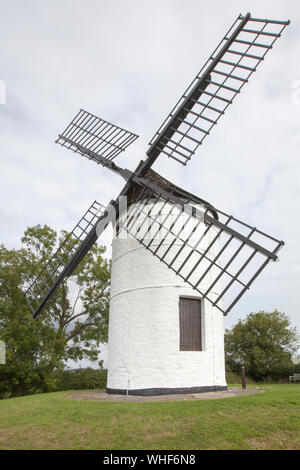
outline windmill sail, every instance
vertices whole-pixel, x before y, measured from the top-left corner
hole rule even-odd
[[[150,147],[147,152],[151,163],[162,153],[185,165],[212,130],[226,110],[240,92],[279,37],[290,21],[277,21],[265,19],[255,19],[248,13],[244,17],[240,15],[177,103],[150,142]]]
[[[245,292],[270,260],[277,260],[276,254],[284,243],[241,221],[219,210],[203,206],[194,206],[194,201],[188,201],[184,205],[182,200],[171,194],[145,186],[140,192],[126,214],[119,223],[119,231],[124,230],[179,276],[204,298],[208,300],[226,315]],[[226,293],[227,300],[225,307],[223,299]]]
[[[125,231],[205,298],[225,314],[229,312],[250,286],[271,259],[275,261],[283,242],[278,240],[199,199],[170,183],[166,187],[163,178],[153,174],[151,167],[161,152],[185,165],[248,81],[289,22],[253,18],[248,14],[239,16],[150,142],[147,157],[134,172],[118,167],[113,160],[136,140],[138,136],[81,109],[56,142],[121,175],[127,181],[117,201],[113,201],[106,208],[95,201],[26,292],[26,300],[36,318],[52,297],[64,278],[69,277],[110,221],[109,211],[124,195],[132,199],[127,213],[119,213],[117,232]],[[227,302],[225,307],[223,299],[226,295]]]
[[[82,109],[81,109],[74,118],[62,134],[58,135],[57,143],[99,163],[112,167],[111,162],[132,143],[139,137],[128,131],[106,121]]]
[[[65,277],[69,277],[95,242],[100,234],[98,222],[105,217],[106,211],[105,207],[95,200],[77,224],[72,231],[63,241],[53,256],[48,262],[27,290],[25,296],[34,317],[38,317],[46,305],[51,299]],[[104,225],[102,231],[107,227]]]

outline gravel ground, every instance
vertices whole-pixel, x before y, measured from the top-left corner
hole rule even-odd
[[[159,402],[166,401],[175,401],[196,400],[213,399],[226,398],[249,395],[252,394],[262,393],[264,391],[258,387],[254,388],[248,388],[244,390],[238,387],[230,388],[226,391],[210,392],[205,393],[183,394],[164,395],[154,396],[145,396],[123,395],[107,394],[106,392],[93,390],[83,391],[69,392],[66,396],[71,399],[78,400],[88,401],[92,400],[97,401],[124,402],[151,402],[155,401]]]

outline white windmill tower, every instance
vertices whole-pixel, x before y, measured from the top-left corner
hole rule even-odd
[[[164,154],[185,165],[208,135],[266,55],[289,22],[253,18],[248,14],[239,16],[150,142],[146,160],[140,162],[135,172],[118,167],[112,160],[136,139],[136,135],[107,122],[83,110],[78,113],[63,133],[57,139],[58,143],[119,174],[127,181],[118,198],[105,207],[95,201],[26,292],[26,297],[35,318],[38,317],[65,277],[69,277],[111,221],[114,225],[114,229],[109,330],[109,358],[107,392],[114,393],[154,395],[165,393],[184,393],[226,389],[224,365],[223,318],[242,296],[270,260],[276,260],[278,251],[284,243],[217,209],[202,199],[176,186],[154,171],[152,167],[158,156]]]
[[[147,244],[153,239],[150,247],[168,264],[175,258],[173,265],[179,266],[184,262],[184,273],[192,271],[199,254],[194,253],[185,261],[187,248],[184,243],[187,237],[190,245],[196,245],[205,231],[206,226],[201,216],[211,206],[193,195],[193,203],[198,210],[199,219],[193,218],[187,208],[186,212],[165,201],[150,200],[141,208],[137,200],[130,208],[125,221],[121,219],[117,228],[118,234],[113,241],[110,309],[109,322],[109,361],[107,391],[111,393],[126,393],[142,395],[208,391],[226,389],[224,364],[223,313],[206,300],[186,282],[134,239],[127,235],[126,225],[131,230],[138,230],[140,225],[139,235]],[[203,253],[215,236],[218,236],[218,230],[212,228],[209,236],[205,237],[199,245],[198,252]],[[219,249],[217,240],[207,252],[207,258],[213,259]],[[167,188],[174,186],[151,171],[152,181],[157,180]],[[208,289],[214,270],[201,283],[201,291]],[[173,225],[172,232],[182,229],[181,237],[176,239],[166,231]],[[184,203],[190,199],[189,194],[177,188]],[[211,293],[216,298],[220,292],[219,282]],[[165,230],[161,233],[158,225],[164,221]],[[149,211],[155,221],[153,225],[149,221]],[[200,277],[198,268],[192,280]],[[208,268],[208,261],[204,260],[202,268]],[[135,222],[135,210],[140,214]]]

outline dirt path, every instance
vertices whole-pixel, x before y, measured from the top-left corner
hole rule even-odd
[[[121,395],[107,394],[106,392],[93,390],[70,392],[65,395],[69,398],[75,400],[92,401],[90,400],[99,401],[122,402],[149,402],[176,401],[195,400],[214,399],[227,398],[260,393],[265,392],[258,387],[254,388],[247,388],[245,391],[238,387],[230,388],[226,391],[210,392],[205,393],[183,394],[164,395],[154,396],[145,396]]]

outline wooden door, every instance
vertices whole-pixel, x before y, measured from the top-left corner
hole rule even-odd
[[[198,299],[184,298],[180,298],[179,303],[179,311],[180,333],[180,351],[202,351],[201,330],[201,301]]]

